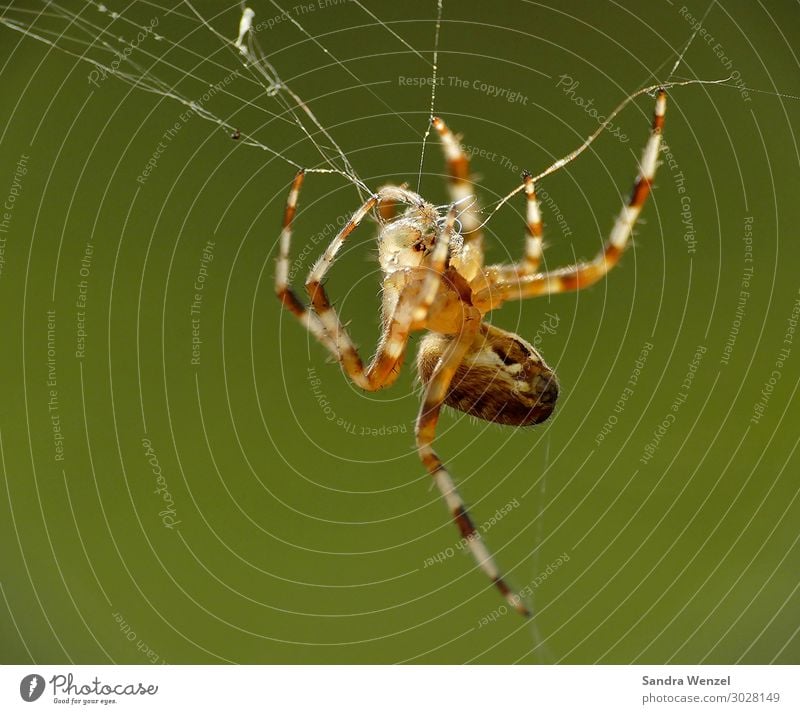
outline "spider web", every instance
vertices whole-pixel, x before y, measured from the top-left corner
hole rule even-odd
[[[283,80],[259,41],[251,16],[248,24],[244,19],[249,10],[243,8],[239,15],[225,8],[213,20],[223,28],[219,30],[189,0],[182,0],[175,8],[165,8],[149,0],[140,0],[119,11],[102,2],[86,0],[77,12],[54,1],[42,0],[40,11],[0,4],[0,25],[92,66],[104,80],[109,77],[145,92],[179,103],[230,136],[234,135],[245,145],[262,150],[295,168],[311,173],[337,173],[355,186],[362,200],[372,192],[358,174],[344,150],[303,99]],[[230,117],[245,108],[261,113],[267,124],[272,121],[296,126],[320,157],[320,165],[309,166],[234,124]],[[635,99],[656,89],[699,84],[730,86],[728,77],[713,79],[682,78],[676,73],[699,31],[697,27],[677,56],[666,79],[632,92],[608,115],[606,120],[577,148],[532,177],[536,182],[570,164],[607,130],[613,119]],[[426,58],[358,0],[352,0],[357,7],[432,68],[429,113],[421,141],[417,189],[421,182],[427,144],[435,111],[439,45],[444,0],[437,0],[432,62]],[[218,50],[209,56],[191,48],[184,39],[175,40],[132,18],[133,9],[148,8],[166,17],[177,18],[193,27],[186,37],[202,31],[219,40]],[[419,132],[318,39],[307,31],[296,17],[275,0],[270,0],[272,6],[346,73],[419,136]],[[203,88],[205,98],[209,86],[237,108],[222,116],[196,93],[182,88],[190,81]],[[487,216],[478,228],[484,228],[508,201],[524,189],[521,183],[505,196],[480,210]],[[751,91],[796,100],[797,96],[747,87]],[[130,38],[143,34],[152,36],[156,46]],[[220,81],[219,75],[237,80],[230,89]],[[255,99],[247,98],[244,89],[256,89]],[[164,80],[161,74],[176,73],[175,81]],[[713,1],[704,13],[704,19],[714,6]],[[188,70],[186,62],[196,63]]]
[[[192,28],[188,34],[204,33],[217,39],[219,50],[206,57],[182,39],[176,39],[135,19],[129,9],[119,12],[104,3],[86,1],[78,12],[54,2],[43,2],[39,12],[9,5],[1,6],[0,22],[10,30],[79,60],[111,81],[120,81],[145,93],[177,102],[216,127],[228,137],[236,134],[242,144],[268,153],[296,169],[340,175],[355,187],[362,199],[371,192],[330,130],[278,72],[245,14],[226,10],[213,20],[202,15],[190,0],[184,0],[171,10],[143,0],[138,6],[177,18]],[[216,93],[235,107],[260,113],[266,123],[274,121],[297,128],[313,147],[321,163],[308,168],[292,156],[239,126],[230,117],[237,112],[221,113],[214,105],[213,97],[206,102],[200,98],[207,87],[218,87]],[[662,85],[673,86],[701,83],[726,84],[727,78],[711,80],[684,79],[676,74],[698,31],[694,31],[673,63],[665,81],[638,90],[625,99],[580,147],[537,174],[536,181],[558,170],[578,157],[607,127],[613,118],[636,98]],[[423,132],[404,121],[416,133],[422,133],[417,188],[421,182],[426,150],[436,105],[436,93],[443,0],[437,0],[432,62],[411,46],[357,0],[352,3],[430,66],[431,88],[428,118]],[[543,473],[536,499],[540,507],[533,541],[531,570],[534,576],[540,569],[538,545],[544,540],[543,510],[547,489],[546,474],[550,466],[549,435],[544,454]],[[301,22],[274,0],[270,3],[357,83],[390,109],[382,98],[303,27]],[[530,632],[542,660],[553,659],[534,619]],[[494,204],[485,208],[484,227],[509,199],[522,189],[521,185]],[[139,33],[150,33],[154,42],[135,42]],[[220,86],[220,77],[234,76],[236,84]],[[776,96],[795,99],[792,95],[764,92]],[[177,75],[170,82],[164,75]]]
[[[0,24],[12,30],[91,66],[98,79],[120,81],[137,89],[181,104],[228,135],[235,136],[242,144],[262,150],[293,167],[312,173],[337,173],[355,186],[363,199],[370,192],[335,139],[310,108],[281,77],[261,46],[250,25],[243,31],[245,13],[239,19],[235,13],[224,11],[219,19],[226,23],[224,32],[218,30],[187,0],[170,9],[145,1],[127,7],[125,11],[117,11],[104,3],[86,0],[78,12],[56,2],[42,1],[42,9],[38,11],[8,5],[0,7]],[[230,118],[245,108],[259,112],[267,123],[274,121],[296,126],[319,154],[320,166],[305,166],[283,151],[236,126]],[[133,19],[132,8],[148,7],[165,17],[178,18],[190,27],[187,38],[202,30],[219,40],[219,49],[209,56],[193,49],[185,39],[174,40],[156,26]],[[222,116],[213,108],[215,95],[231,102],[234,109]],[[173,73],[177,78],[170,82],[162,77]],[[197,89],[190,93],[185,87],[188,83]],[[247,91],[255,91],[255,99],[248,98]],[[236,36],[236,22],[240,26],[240,37]]]

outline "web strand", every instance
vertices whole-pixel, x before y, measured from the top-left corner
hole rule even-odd
[[[629,104],[641,95],[651,93],[661,89],[698,84],[710,84],[719,85],[729,81],[730,77],[716,80],[703,80],[697,79],[659,83],[642,88],[630,95],[613,110],[600,125],[579,147],[555,162],[532,178],[534,183],[562,168],[573,161],[589,147],[608,127],[616,116]],[[513,197],[525,189],[525,183],[523,182],[494,204],[486,219],[476,227],[474,231],[482,229],[497,212],[504,205]]]
[[[183,43],[175,42],[157,32],[154,27],[139,24],[122,12],[115,12],[101,3],[86,2],[96,9],[106,24],[91,19],[87,13],[75,13],[54,2],[48,2],[41,12],[0,5],[0,24],[29,38],[89,65],[99,79],[113,78],[141,91],[174,101],[190,109],[196,116],[217,126],[229,136],[237,134],[241,144],[265,151],[296,169],[306,168],[282,152],[262,142],[216,114],[206,103],[213,96],[223,96],[267,116],[270,121],[286,122],[298,127],[317,149],[328,168],[308,167],[308,172],[337,174],[347,179],[362,195],[369,190],[359,178],[343,151],[301,98],[283,82],[255,44],[248,44],[247,62],[242,61],[242,69],[231,70],[230,66],[217,61],[216,56],[198,53]],[[260,88],[264,97],[276,98],[282,110],[275,112],[227,89],[221,81],[214,84],[197,72],[202,65],[225,71],[228,76]],[[189,21],[195,21],[222,41],[224,47],[234,47],[234,40],[219,33],[185,0],[192,12],[187,14],[171,8],[167,13]],[[316,140],[297,114],[299,109],[336,149],[343,163],[338,166],[324,147]],[[178,83],[190,78],[206,88],[207,99],[194,99],[177,88]],[[67,25],[59,29],[39,28],[14,18],[16,13],[23,17],[32,16],[33,20],[62,21]],[[134,44],[120,36],[120,27],[123,33],[140,33],[156,42],[165,52],[156,52],[144,41]],[[170,84],[154,73],[154,67],[176,72],[180,76],[175,84]],[[187,56],[197,63],[188,70],[167,57]]]
[[[252,21],[256,14],[249,8],[245,8],[240,22],[239,37],[233,42],[213,28],[207,20],[197,11],[189,0],[183,0],[186,5],[208,31],[222,41],[224,46],[237,49],[244,68],[264,90],[266,96],[275,97],[278,101],[291,116],[294,122],[316,149],[322,158],[329,166],[332,173],[337,173],[346,177],[356,186],[362,199],[370,192],[358,176],[343,150],[305,102],[284,82],[261,48],[251,29]],[[301,110],[314,125],[333,146],[342,162],[342,166],[337,166],[335,162],[328,154],[325,147],[317,141],[297,114],[296,109]],[[284,94],[288,95],[294,105],[285,98]],[[242,43],[245,38],[247,43]]]
[[[693,42],[703,25],[711,10],[716,3],[716,0],[711,0],[711,1],[694,30],[676,59],[668,76],[666,81],[671,81]]]
[[[427,140],[430,135],[434,119],[436,92],[438,68],[438,55],[441,24],[443,9],[443,0],[437,0],[437,18],[435,28],[434,47],[432,69],[431,94],[428,123],[423,138],[422,143],[417,185],[417,193],[420,189]]]

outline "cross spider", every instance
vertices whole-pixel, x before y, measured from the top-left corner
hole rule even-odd
[[[632,193],[615,222],[604,248],[593,260],[552,271],[538,272],[542,249],[542,223],[532,177],[527,172],[523,176],[527,205],[527,232],[524,256],[517,264],[483,266],[483,238],[474,202],[467,205],[460,217],[463,234],[457,231],[456,206],[471,197],[469,159],[454,135],[440,118],[432,119],[443,148],[449,174],[450,207],[445,214],[408,188],[389,185],[370,196],[338,233],[310,271],[305,286],[312,305],[306,308],[288,284],[289,255],[293,221],[304,176],[302,169],[294,178],[285,208],[276,273],[276,292],[283,305],[332,353],[355,384],[370,392],[391,385],[398,375],[412,331],[428,330],[420,344],[417,367],[425,390],[415,429],[418,454],[444,499],[478,565],[520,615],[531,615],[524,603],[509,587],[474,525],[448,471],[432,446],[442,404],[491,422],[523,427],[545,421],[553,411],[558,394],[557,378],[534,347],[519,336],[484,322],[482,317],[505,302],[588,287],[605,275],[619,260],[649,192],[655,173],[666,107],[666,92],[662,88],[657,94],[653,122]],[[376,353],[367,368],[328,298],[322,282],[343,243],[374,208],[380,217],[379,258],[382,274],[382,329]],[[400,216],[395,215],[397,205],[408,206]]]

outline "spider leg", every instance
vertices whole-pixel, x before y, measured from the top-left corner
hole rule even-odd
[[[465,305],[465,317],[462,331],[448,346],[442,355],[427,384],[416,425],[416,434],[418,454],[444,499],[462,536],[466,541],[477,564],[495,585],[511,606],[524,616],[531,615],[520,598],[514,594],[502,576],[492,556],[471,519],[464,502],[457,490],[451,476],[432,446],[442,405],[458,367],[472,346],[481,324],[481,317],[479,311]]]
[[[399,201],[390,198],[386,198],[379,203],[378,207],[378,213],[382,221],[387,222],[396,218],[399,212]],[[383,191],[390,191],[394,187],[390,184],[381,186],[378,191],[379,195]],[[403,183],[400,187],[402,189],[407,189],[407,184]]]
[[[279,255],[276,266],[275,290],[278,298],[286,309],[290,311],[311,334],[331,351],[338,356],[338,352],[335,342],[331,341],[318,317],[303,304],[289,285],[289,255],[292,231],[292,222],[296,212],[299,193],[305,176],[304,171],[300,169],[294,178],[286,203],[280,240]]]
[[[483,311],[496,308],[505,301],[522,299],[548,294],[583,289],[595,283],[615,266],[627,245],[635,223],[649,194],[658,164],[658,157],[666,108],[666,91],[658,90],[651,132],[643,153],[639,171],[630,197],[617,218],[602,251],[591,261],[552,271],[531,275],[525,275],[515,278],[501,273],[496,275],[487,272],[487,282],[477,290],[472,302]]]
[[[465,250],[464,261],[475,261],[479,268],[483,263],[483,233],[480,227],[481,222],[470,176],[470,159],[463,149],[458,139],[440,117],[434,117],[433,124],[439,135],[446,161],[449,178],[448,189],[452,202],[460,206],[462,201],[467,201],[459,216],[463,230]]]
[[[413,322],[423,322],[433,301],[446,263],[450,237],[452,233],[455,213],[449,220],[444,234],[437,237],[427,266],[428,270],[424,279],[410,285],[402,291],[395,307],[384,326],[375,356],[366,368],[350,336],[330,302],[322,282],[340,247],[371,209],[380,203],[385,195],[390,202],[400,198],[408,198],[410,194],[401,188],[390,187],[370,197],[354,214],[337,235],[311,270],[305,284],[314,310],[309,310],[299,299],[289,285],[289,256],[293,221],[304,176],[302,170],[295,177],[286,203],[276,275],[276,292],[283,305],[331,352],[355,384],[369,391],[374,391],[390,384],[397,376],[397,366],[404,355]]]
[[[518,269],[522,274],[534,274],[537,270],[541,260],[543,249],[542,239],[543,231],[540,207],[535,192],[533,177],[526,171],[523,176],[525,188],[527,211],[527,231],[524,257]]]
[[[527,208],[526,213],[527,228],[524,254],[522,260],[516,264],[506,265],[493,265],[487,269],[498,281],[513,280],[520,276],[526,276],[535,274],[539,267],[543,252],[543,230],[540,207],[535,191],[534,182],[530,173],[526,171],[523,175]]]

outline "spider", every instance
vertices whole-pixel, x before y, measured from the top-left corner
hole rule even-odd
[[[558,395],[557,377],[538,351],[521,337],[483,321],[485,315],[508,301],[586,288],[601,279],[620,259],[651,188],[656,169],[666,106],[666,91],[658,90],[652,124],[631,196],[622,209],[601,252],[591,261],[541,273],[542,221],[531,174],[522,174],[527,206],[527,231],[523,257],[518,263],[484,266],[483,239],[477,208],[472,200],[469,159],[456,137],[441,118],[432,118],[447,164],[451,202],[446,212],[404,186],[386,185],[373,194],[359,207],[311,268],[304,286],[311,302],[307,308],[288,284],[289,257],[293,222],[305,173],[301,169],[293,180],[285,208],[276,271],[275,292],[282,303],[337,360],[351,381],[369,392],[392,385],[400,372],[411,332],[427,331],[420,344],[416,365],[423,385],[423,397],[415,428],[417,451],[479,566],[515,610],[530,617],[528,607],[506,582],[473,522],[446,466],[433,448],[436,427],[443,404],[483,420],[518,427],[541,423],[552,414]],[[381,333],[375,354],[367,367],[329,299],[322,283],[342,245],[365,217],[375,210],[379,221],[378,248],[382,279]],[[467,203],[458,217],[457,206]]]

